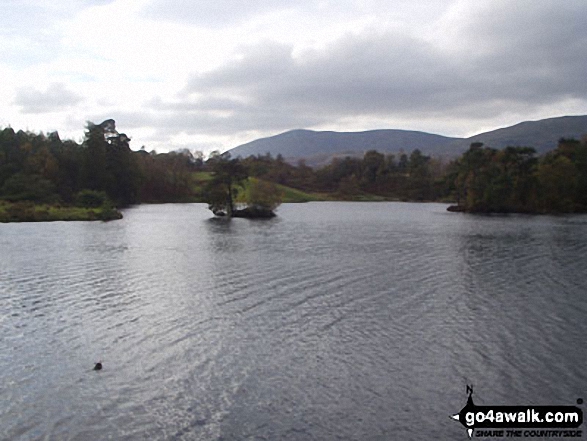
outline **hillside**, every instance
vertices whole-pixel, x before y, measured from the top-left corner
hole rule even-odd
[[[455,157],[467,150],[471,142],[482,142],[486,145],[499,149],[508,146],[531,146],[541,153],[554,149],[561,137],[580,138],[587,133],[587,116],[565,116],[535,121],[529,121],[483,133],[467,138],[454,138],[423,132],[400,130],[376,130],[361,132],[343,132],[300,130],[294,130],[266,138],[258,139],[231,149],[232,157],[242,157],[270,153],[274,156],[280,154],[285,158],[293,162],[303,157],[311,165],[322,165],[328,163],[335,156],[362,156],[365,151],[374,150],[387,153],[410,152],[419,148],[424,154],[445,157]]]
[[[362,132],[338,132],[326,131],[320,132],[308,130],[294,130],[270,137],[259,139],[239,146],[230,150],[232,156],[246,157],[252,155],[262,155],[268,152],[275,156],[280,153],[286,159],[306,158],[309,162],[329,162],[328,159],[338,155],[360,155],[369,150],[376,150],[382,152],[396,153],[401,150],[410,151],[417,149],[424,151],[439,151],[461,139],[446,137],[429,133],[401,130],[377,130]]]
[[[522,122],[513,126],[495,130],[476,135],[465,140],[467,142],[457,143],[463,151],[467,149],[470,144],[474,142],[482,142],[486,145],[491,147],[500,149],[509,146],[530,146],[535,148],[539,154],[541,154],[556,148],[558,141],[561,137],[578,139],[587,134],[587,116],[563,116],[565,117],[552,118],[536,121],[530,121]]]

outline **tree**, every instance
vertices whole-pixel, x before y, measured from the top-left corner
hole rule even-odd
[[[429,169],[430,157],[423,155],[419,149],[415,149],[410,155],[407,167],[409,174],[406,188],[406,195],[412,200],[428,200],[432,199],[432,177]]]
[[[360,194],[360,189],[359,182],[354,174],[350,176],[346,176],[340,180],[337,193],[343,199],[352,199]]]
[[[211,211],[216,215],[225,215],[231,218],[235,210],[234,207],[234,202],[239,191],[244,181],[248,176],[247,170],[238,159],[231,159],[230,152],[214,156],[207,161],[213,173],[213,177],[207,184],[204,197]]]
[[[258,211],[266,210],[271,211],[275,210],[282,202],[282,194],[278,187],[273,183],[255,178],[249,178],[248,186],[245,200],[249,208]]]
[[[76,199],[76,204],[81,207],[90,208],[97,208],[101,207],[105,205],[109,202],[107,196],[105,192],[100,192],[92,190],[82,190],[77,194]]]
[[[138,165],[129,146],[130,139],[126,134],[117,132],[114,120],[108,119],[97,125],[91,122],[87,123],[86,138],[84,142],[84,156],[83,187],[97,191],[105,191],[110,198],[118,205],[128,205],[137,201],[139,181]]]
[[[575,200],[576,189],[579,179],[579,175],[574,165],[567,156],[548,153],[538,167],[538,179],[540,187],[540,200],[541,210],[545,212],[574,212],[576,203]]]
[[[375,184],[380,174],[382,174],[385,168],[385,156],[382,154],[374,150],[370,150],[365,153],[363,159],[363,177],[367,184],[370,185]]]
[[[50,202],[55,199],[54,190],[54,185],[48,180],[37,174],[32,174],[16,173],[6,180],[0,190],[0,198],[8,200],[12,202],[21,201],[30,201],[40,203]]]

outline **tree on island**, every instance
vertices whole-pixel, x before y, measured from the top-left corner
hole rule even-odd
[[[247,206],[243,211],[244,213],[248,213],[249,217],[273,217],[273,211],[281,204],[283,196],[282,192],[278,189],[277,185],[271,182],[250,177],[248,181],[245,196],[245,202]]]
[[[216,216],[262,218],[267,218],[275,216],[273,211],[281,202],[281,195],[274,184],[254,178],[249,179],[248,171],[239,159],[231,159],[229,153],[212,155],[207,164],[211,169],[213,176],[206,186],[204,196],[209,208]],[[247,207],[240,209],[236,208],[236,204],[244,203]],[[244,196],[239,198],[239,193]]]
[[[208,183],[205,190],[205,200],[208,204],[209,208],[215,215],[232,217],[235,210],[234,206],[236,197],[248,175],[247,171],[238,159],[231,159],[229,152],[222,154],[215,154],[208,160],[208,164],[213,173],[213,177]]]

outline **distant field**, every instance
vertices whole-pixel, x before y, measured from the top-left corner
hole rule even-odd
[[[298,203],[314,201],[323,201],[332,199],[327,194],[321,193],[310,193],[282,185],[278,184],[277,187],[282,191],[284,203]]]
[[[364,194],[354,195],[348,198],[342,197],[338,195],[330,193],[321,193],[307,192],[280,184],[276,184],[277,187],[282,193],[283,198],[282,203],[299,203],[315,201],[332,201],[341,200],[364,201],[384,201],[388,199],[383,197],[370,194]],[[203,185],[212,179],[212,172],[194,172],[192,176],[194,181],[193,189],[195,194],[201,197]]]
[[[333,199],[329,195],[320,193],[310,193],[282,185],[276,184],[278,188],[283,194],[283,203],[297,203],[313,201],[320,201],[329,200]],[[202,194],[202,188],[204,184],[212,179],[212,172],[194,172],[192,175],[194,182],[193,189],[195,194],[200,195]]]

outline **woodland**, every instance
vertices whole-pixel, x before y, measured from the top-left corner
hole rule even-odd
[[[118,131],[114,120],[110,119],[98,124],[87,122],[83,143],[61,139],[57,131],[49,134],[16,131],[10,127],[0,130],[0,221],[89,220],[108,220],[121,218],[120,208],[140,203],[187,202],[207,202],[214,215],[240,217],[270,217],[281,202],[299,202],[315,200],[384,201],[437,201],[454,203],[449,210],[479,213],[573,213],[587,212],[587,138],[581,140],[561,138],[556,149],[539,156],[531,146],[512,146],[498,150],[476,141],[461,155],[451,160],[443,160],[425,155],[419,150],[387,155],[374,150],[366,151],[362,157],[335,158],[327,166],[311,168],[302,159],[292,164],[279,155],[274,157],[270,154],[233,158],[227,153],[212,152],[207,158],[200,152],[187,149],[165,153],[149,152],[144,148],[134,152],[130,147],[130,137]]]

